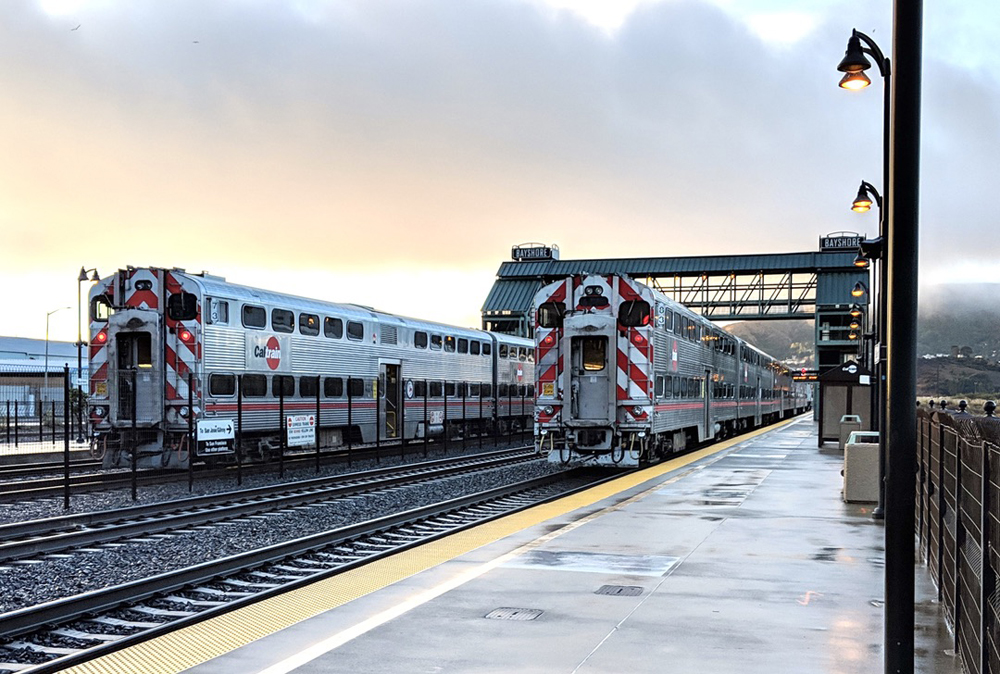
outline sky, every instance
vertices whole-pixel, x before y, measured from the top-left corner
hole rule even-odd
[[[816,251],[819,237],[836,231],[877,233],[877,214],[857,215],[848,209],[862,179],[882,189],[882,82],[872,68],[873,86],[857,93],[839,89],[836,69],[853,27],[869,35],[891,57],[892,3],[886,0],[5,0],[0,7],[0,278],[10,294],[0,315],[0,335],[76,340],[78,273],[82,265],[106,274],[129,265],[176,267],[222,275],[233,282],[466,326],[479,326],[479,309],[512,245],[531,241],[559,245],[563,259]],[[992,0],[924,1],[924,34],[920,235],[922,284],[1000,281],[995,191],[1000,184],[1000,4]]]

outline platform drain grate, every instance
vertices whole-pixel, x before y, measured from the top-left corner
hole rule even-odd
[[[604,585],[603,585],[595,591],[595,594],[603,595],[622,596],[627,596],[631,597],[636,596],[640,596],[643,592],[643,588],[639,586]]]
[[[500,607],[490,612],[484,616],[489,619],[503,620],[527,621],[537,619],[544,611],[536,609],[524,608]]]

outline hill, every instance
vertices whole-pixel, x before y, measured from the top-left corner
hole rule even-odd
[[[749,321],[734,323],[724,327],[726,331],[748,342],[786,364],[793,366],[811,368],[814,361],[815,337],[813,320],[777,320],[775,321]]]

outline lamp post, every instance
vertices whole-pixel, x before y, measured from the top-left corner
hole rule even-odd
[[[886,552],[885,575],[884,672],[914,672],[914,541],[915,511],[914,466],[916,462],[916,339],[918,292],[919,191],[923,0],[895,0],[893,22],[893,58],[897,72],[891,88],[892,105],[886,100],[885,142],[888,146],[884,163],[887,208],[885,229],[887,278],[886,323],[886,391],[887,405],[883,428],[887,438],[885,496],[885,544]],[[854,59],[843,72],[864,70]],[[888,92],[888,60],[882,59],[887,70],[883,74]],[[852,47],[851,41],[841,66],[845,66]],[[860,43],[862,35],[854,31]]]
[[[883,351],[886,337],[887,265],[885,259],[885,212],[883,208],[883,199],[876,188],[866,181],[862,181],[851,207],[854,212],[868,212],[874,202],[878,209],[880,235],[874,239],[863,240],[859,249],[859,257],[880,261],[878,266],[876,310],[873,319],[873,331],[877,339],[873,363],[873,372],[875,380],[872,415],[874,423],[872,428],[878,431],[879,456],[878,503],[872,514],[873,518],[879,520],[884,519],[884,486],[886,443],[885,423],[886,415],[885,360]]]
[[[81,317],[82,309],[82,295],[81,284],[88,280],[88,273],[93,272],[90,281],[97,283],[100,279],[96,268],[88,269],[82,267],[78,276],[78,310],[77,314],[78,324],[77,355],[78,366],[77,369],[77,426],[78,432],[76,440],[79,443],[84,441],[82,426],[82,388],[79,382],[82,378],[82,321]]]
[[[67,310],[71,308],[70,306],[66,306],[47,312],[46,317],[45,349],[44,362],[43,385],[43,391],[41,397],[42,404],[44,404],[48,391],[48,368],[49,346],[49,320],[52,315],[62,310]]]

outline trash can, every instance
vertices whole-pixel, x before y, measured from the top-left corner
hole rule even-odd
[[[850,434],[861,429],[861,417],[858,415],[852,415],[848,414],[841,417],[839,424],[839,447],[843,452],[846,443]]]
[[[845,445],[843,501],[851,503],[876,503],[878,499],[878,487],[879,457],[878,432],[866,431],[856,431],[851,433]]]

